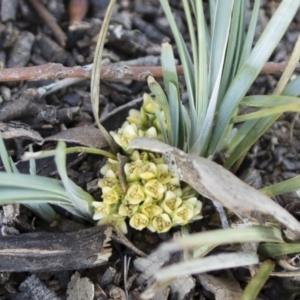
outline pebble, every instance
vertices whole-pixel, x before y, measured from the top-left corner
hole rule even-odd
[[[10,53],[9,58],[7,65],[8,68],[25,67],[30,59],[31,51],[33,44],[35,40],[35,36],[30,32],[26,31],[22,31],[18,37]]]

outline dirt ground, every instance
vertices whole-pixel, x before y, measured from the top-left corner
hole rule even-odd
[[[0,0],[0,69],[43,65],[49,63],[59,63],[67,67],[84,66],[92,64],[98,35],[108,2],[107,0],[74,1],[54,0]],[[63,140],[69,145],[101,146],[96,132],[82,133],[82,126],[94,124],[90,95],[90,80],[82,79],[72,84],[63,80],[63,86],[57,87],[58,79],[44,79],[36,81],[13,81],[0,83],[0,129],[4,136],[6,146],[16,163],[29,144],[35,142],[34,150],[53,149],[57,140]],[[70,270],[53,271],[45,259],[43,269],[33,267],[21,271],[15,262],[8,271],[0,273],[0,299],[92,299],[90,293],[94,288],[94,299],[138,299],[143,287],[135,280],[138,272],[131,262],[138,256],[135,251],[113,241],[110,259],[100,266],[83,268],[84,264]],[[102,65],[160,66],[161,43],[167,42],[172,43],[177,60],[178,56],[171,32],[158,0],[119,0],[116,4],[108,32]],[[239,175],[248,170],[256,170],[257,181],[264,186],[298,175],[300,168],[299,150],[300,119],[296,113],[288,113],[281,117],[250,151]],[[52,227],[34,216],[25,206],[4,206],[0,213],[1,236],[15,236],[34,232],[42,235],[48,233],[66,233],[89,228],[88,224],[57,208],[62,215],[60,223]],[[100,110],[104,125],[109,129],[116,129],[121,125],[128,110],[133,104],[133,100],[141,98],[144,92],[150,92],[145,81],[122,80],[122,81],[101,81],[101,98]],[[95,199],[100,198],[100,190],[97,183],[104,160],[96,155],[76,155],[68,155],[68,176],[77,184],[92,194]],[[170,238],[176,229],[170,233],[158,235],[145,231],[129,231],[128,238],[138,249],[148,254],[162,242]],[[300,14],[298,13],[285,36],[270,59],[273,63],[286,61],[297,39],[300,26]],[[280,75],[260,75],[250,90],[248,94],[271,94]],[[282,288],[282,282],[275,278],[269,281],[260,295],[261,299],[288,299]],[[278,1],[262,0],[258,27],[256,34],[257,39],[278,5]],[[204,219],[192,225],[192,231],[219,227],[212,220],[214,209],[210,202],[206,201],[203,209]],[[297,192],[276,197],[276,201],[298,218],[300,213]],[[201,285],[200,278],[194,277],[194,288],[187,294],[185,299],[215,299],[214,295]],[[176,16],[177,24],[186,40],[188,35],[181,0],[170,0]],[[58,178],[53,158],[37,162],[38,175]],[[239,269],[234,271],[214,272],[214,275],[234,277],[244,287],[249,276],[247,269]],[[20,161],[17,165],[21,173],[28,173],[28,164]],[[124,106],[121,112],[111,115],[113,109]],[[176,294],[171,294],[164,299],[179,299]],[[55,17],[55,23],[47,14],[43,16],[44,11]],[[42,13],[39,9],[39,3],[43,4]],[[43,147],[36,144],[43,140]],[[56,241],[49,238],[49,244]],[[182,91],[186,87],[182,81]],[[247,7],[253,2],[248,0]],[[187,97],[183,92],[183,100]]]

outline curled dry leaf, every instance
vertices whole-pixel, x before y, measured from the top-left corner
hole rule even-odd
[[[130,142],[129,147],[134,149],[138,149],[162,153],[164,158],[165,163],[169,166],[171,172],[175,173],[181,180],[187,183],[205,197],[218,202],[230,209],[241,218],[249,217],[250,212],[256,211],[273,217],[289,229],[289,238],[296,240],[300,240],[300,223],[294,217],[278,204],[252,187],[242,181],[229,171],[216,163],[206,158],[193,156],[159,141],[148,138],[139,138]]]

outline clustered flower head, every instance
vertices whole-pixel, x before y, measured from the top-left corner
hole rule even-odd
[[[99,180],[99,185],[102,189],[102,202],[95,201],[93,204],[95,211],[93,218],[99,220],[98,225],[111,224],[118,228],[126,234],[127,228],[125,221],[128,217],[130,226],[138,230],[147,228],[153,232],[161,233],[169,231],[171,227],[178,225],[185,225],[188,223],[202,218],[201,214],[202,202],[196,198],[193,190],[188,186],[183,187],[178,177],[169,171],[168,167],[163,161],[161,155],[145,152],[133,151],[127,148],[130,141],[138,137],[143,137],[143,136],[161,139],[160,129],[156,121],[153,104],[159,109],[159,105],[154,101],[149,99],[150,95],[144,94],[144,103],[140,110],[131,110],[126,121],[120,129],[115,132],[110,132],[115,141],[127,152],[130,159],[124,166],[125,179],[127,186],[121,184],[122,179],[119,173],[118,161],[110,159],[107,162],[101,169],[101,173],[104,177]]]

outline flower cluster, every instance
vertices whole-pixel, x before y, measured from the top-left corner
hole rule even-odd
[[[144,101],[142,106],[140,110],[132,109],[129,112],[129,116],[127,117],[127,121],[123,123],[122,127],[116,131],[109,132],[119,146],[121,146],[125,151],[130,152],[127,148],[129,142],[134,139],[140,137],[148,137],[157,139],[162,141],[162,136],[159,124],[155,116],[155,111],[152,104],[154,104],[160,112],[163,120],[165,120],[163,110],[162,112],[161,108],[158,103],[147,94],[144,94]]]
[[[147,228],[153,232],[163,233],[169,231],[171,227],[178,225],[184,225],[188,223],[202,218],[201,213],[202,203],[195,197],[195,193],[189,186],[183,187],[178,177],[171,173],[160,155],[147,152],[131,151],[127,147],[129,142],[135,138],[144,136],[161,139],[161,134],[160,129],[156,121],[153,104],[159,109],[159,105],[145,93],[144,98],[144,103],[140,110],[130,110],[127,120],[117,132],[111,132],[112,137],[127,153],[130,158],[129,162],[124,165],[124,172],[120,172],[119,162],[115,160],[109,159],[106,164],[102,167],[101,172],[103,178],[99,180],[99,185],[102,189],[102,202],[92,202],[95,209],[94,219],[99,220],[98,225],[111,224],[118,228],[125,233],[127,232],[126,220],[128,217],[130,226],[138,230]],[[120,183],[126,181],[126,186]]]
[[[99,220],[99,224],[112,224],[126,232],[126,226],[125,219],[130,218],[129,223],[131,227],[140,230],[147,228],[152,231],[160,233],[168,231],[172,227],[178,225],[184,225],[201,217],[200,213],[202,204],[194,195],[189,186],[182,190],[179,178],[170,173],[167,165],[163,163],[162,158],[157,156],[152,153],[134,151],[130,157],[131,161],[124,166],[125,175],[128,185],[125,190],[122,188],[118,171],[118,162],[111,159],[102,167],[101,172],[104,176],[99,181],[99,185],[102,189],[102,202],[92,202],[95,209],[94,219]]]

